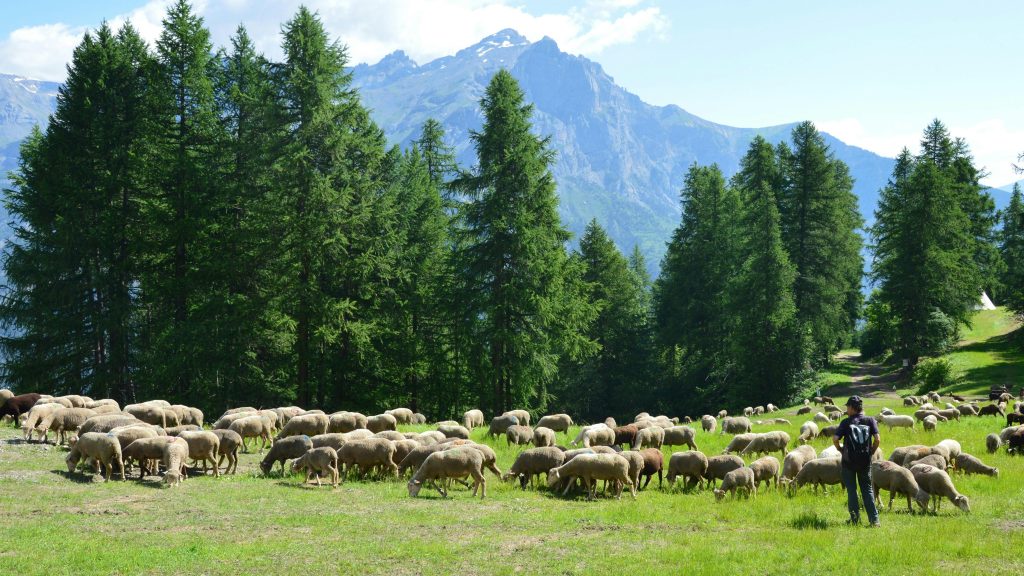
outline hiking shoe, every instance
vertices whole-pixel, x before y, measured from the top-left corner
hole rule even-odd
[[[869,524],[869,527],[873,528],[877,528],[881,526],[880,522],[877,520],[875,521],[874,521]]]
[[[860,524],[859,519],[860,518],[851,518],[846,521],[846,525],[855,526]]]

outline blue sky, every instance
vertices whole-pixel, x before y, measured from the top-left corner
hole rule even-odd
[[[921,130],[935,116],[943,120],[955,135],[966,138],[978,160],[992,173],[989,184],[998,186],[1017,179],[1010,165],[1024,148],[1024,115],[1019,104],[1024,87],[1019,61],[1024,2],[1000,0],[972,3],[947,1],[771,2],[757,1],[705,2],[638,0],[507,0],[307,0],[306,4],[320,11],[328,28],[349,46],[354,60],[372,62],[400,47],[421,63],[448,54],[502,28],[514,27],[532,40],[551,35],[564,50],[596,59],[622,85],[653,104],[675,104],[709,120],[737,126],[763,126],[807,119],[844,140],[885,155],[894,155],[903,146],[916,148]],[[58,80],[63,78],[63,65],[82,32],[105,18],[116,23],[129,16],[147,38],[156,38],[165,0],[118,0],[79,2],[36,0],[5,5],[0,28],[0,71]],[[244,20],[263,49],[273,56],[278,50],[278,27],[299,5],[293,0],[207,0],[194,3],[207,19],[217,42],[223,42],[239,22]]]

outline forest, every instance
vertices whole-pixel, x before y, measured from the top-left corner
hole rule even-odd
[[[638,249],[616,246],[597,220],[574,239],[558,219],[558,189],[549,169],[558,151],[532,129],[532,107],[510,72],[495,73],[479,102],[484,125],[472,135],[476,165],[458,166],[441,122],[430,120],[406,150],[388,143],[352,84],[346,47],[305,7],[282,26],[282,60],[265,59],[241,25],[227,47],[217,49],[191,5],[183,0],[170,6],[159,39],[151,49],[129,23],[116,30],[105,24],[86,35],[76,49],[50,123],[27,138],[4,201],[17,226],[1,257],[7,281],[0,296],[4,384],[18,391],[94,395],[129,403],[154,396],[216,413],[232,405],[296,405],[365,411],[403,405],[441,421],[477,406],[498,414],[510,408],[569,413],[591,419],[653,411],[694,414],[723,405],[788,404],[820,386],[817,375],[841,348],[856,346],[869,355],[919,360],[953,345],[982,293],[1024,314],[1024,208],[1018,187],[1007,210],[998,213],[965,141],[952,136],[938,119],[925,129],[917,151],[900,154],[871,227],[859,213],[848,166],[835,158],[812,122],[800,123],[783,144],[753,139],[737,173],[728,179],[716,165],[692,165],[680,185],[682,216],[654,279]]]

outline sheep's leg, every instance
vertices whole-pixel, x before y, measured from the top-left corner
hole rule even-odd
[[[653,475],[652,474],[648,474],[646,477],[645,482],[642,488],[640,489],[646,489]]]
[[[659,482],[658,486],[660,490],[662,487],[663,470],[659,469],[658,472]]]

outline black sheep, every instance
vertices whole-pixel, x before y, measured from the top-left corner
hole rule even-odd
[[[17,428],[19,424],[18,420],[21,414],[28,412],[35,404],[40,399],[41,395],[37,393],[29,393],[11,397],[0,408],[0,418],[7,415],[12,416],[14,425]]]

